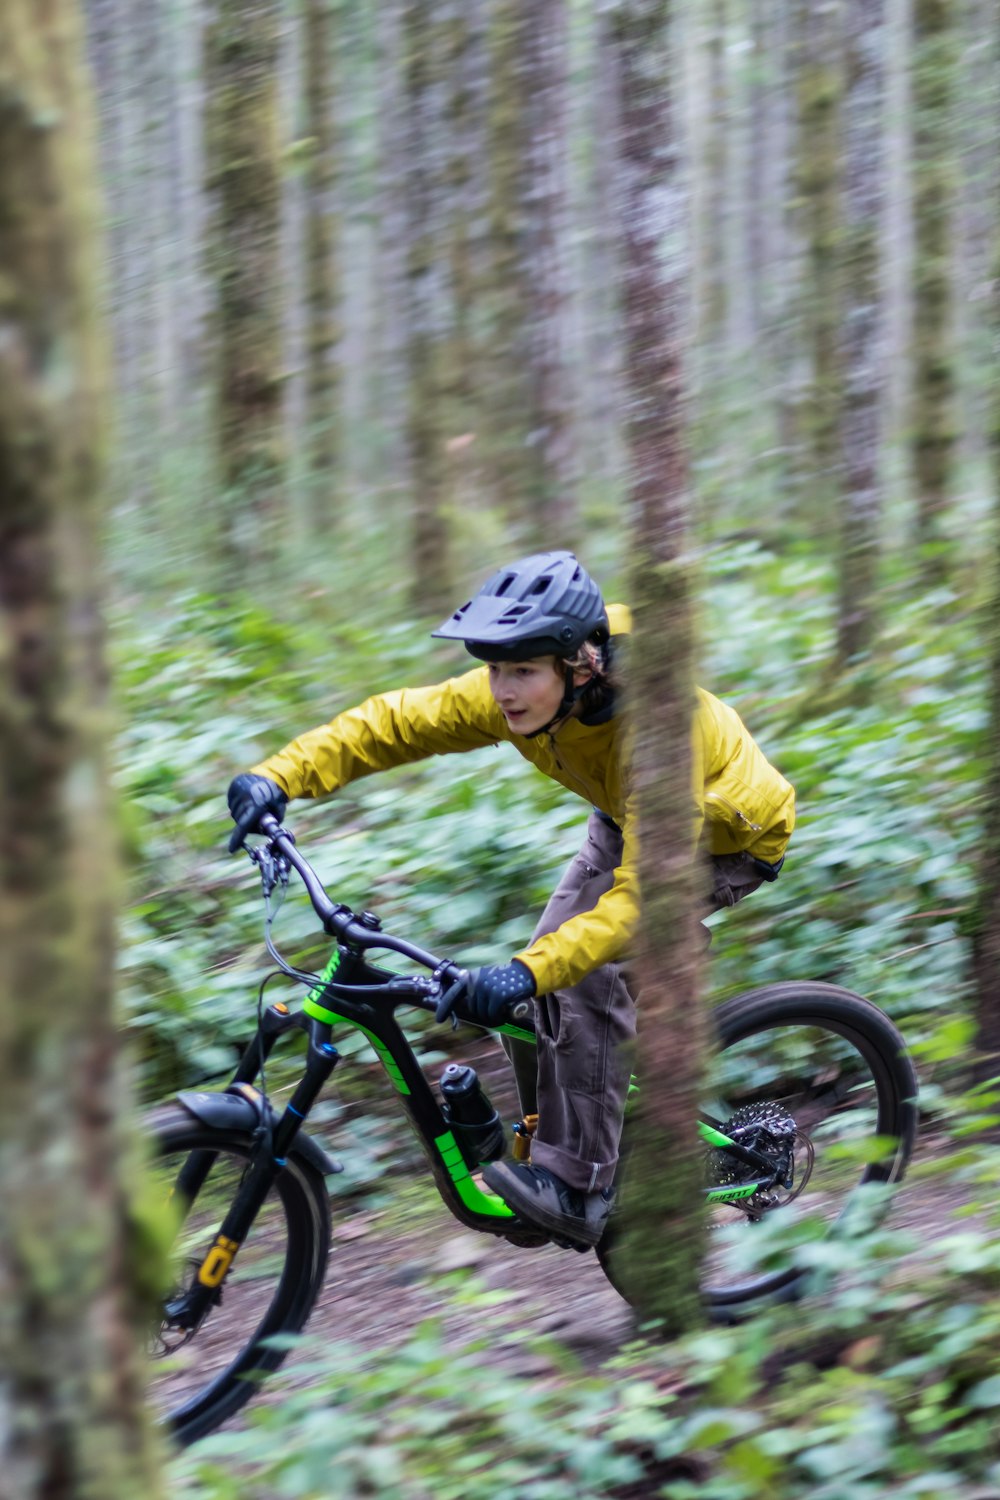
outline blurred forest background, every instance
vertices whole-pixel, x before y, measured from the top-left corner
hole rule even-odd
[[[131,898],[121,929],[120,1000],[147,1101],[224,1071],[250,1020],[260,959],[259,901],[244,864],[223,856],[227,780],[292,735],[376,690],[449,675],[457,661],[426,633],[502,557],[548,545],[572,546],[614,599],[627,597],[632,558],[628,424],[636,398],[623,331],[622,286],[630,230],[616,26],[626,10],[669,28],[675,128],[671,188],[685,209],[662,255],[680,278],[691,552],[698,585],[699,681],[732,704],[798,791],[800,820],[782,879],[715,929],[708,1000],[779,978],[827,979],[868,995],[900,1024],[921,1069],[927,1144],[913,1178],[949,1185],[932,1234],[888,1229],[851,1251],[848,1279],[809,1307],[644,1354],[643,1373],[582,1374],[566,1356],[558,1377],[528,1390],[475,1347],[454,1356],[433,1324],[377,1372],[332,1349],[314,1353],[313,1391],[177,1462],[176,1492],[224,1500],[239,1456],[241,1496],[325,1496],[334,1464],[352,1493],[405,1497],[772,1496],[999,1496],[1000,1255],[994,1199],[1000,1034],[999,488],[1000,484],[1000,8],[996,0],[621,0],[82,0],[106,204],[105,287],[116,372],[106,588],[117,696],[115,771],[128,843]],[[359,783],[325,808],[294,809],[294,825],[334,893],[471,962],[507,959],[578,844],[580,807],[512,761],[459,757]],[[378,1091],[360,1060],[333,1115],[338,1151],[355,1158],[341,1213],[374,1200],[413,1164],[395,1123],[356,1110]],[[479,1467],[448,1469],[446,1423],[462,1424]],[[308,945],[310,913],[289,911],[286,927]]]

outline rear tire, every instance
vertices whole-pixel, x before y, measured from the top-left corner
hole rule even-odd
[[[827,1223],[829,1235],[848,1232],[848,1211],[863,1185],[900,1182],[912,1151],[917,1127],[917,1078],[900,1033],[886,1015],[866,999],[830,984],[794,982],[761,987],[722,1004],[715,1013],[716,1043],[709,1113],[721,1120],[757,1103],[777,1104],[797,1120],[796,1169],[801,1186],[783,1202],[760,1200],[760,1218],[797,1216],[801,1209]],[[712,1316],[725,1322],[761,1300],[783,1300],[800,1294],[808,1271],[789,1254],[784,1265],[753,1270],[753,1222],[737,1207],[710,1210],[715,1218],[729,1215],[727,1254],[710,1228],[702,1297]],[[612,1284],[625,1296],[627,1279],[615,1269],[615,1247],[620,1241],[620,1228],[613,1217],[597,1248],[598,1259]],[[627,1160],[627,1122],[621,1159]]]
[[[188,1340],[165,1320],[151,1331],[150,1401],[179,1444],[188,1445],[216,1428],[252,1398],[262,1378],[279,1367],[289,1350],[266,1343],[277,1335],[297,1334],[304,1328],[323,1284],[330,1239],[329,1201],[323,1176],[292,1149],[223,1285],[218,1301]],[[165,1202],[181,1165],[192,1151],[206,1150],[217,1156],[207,1181],[177,1228],[174,1281],[163,1300],[190,1281],[193,1269],[209,1249],[254,1150],[254,1138],[247,1132],[211,1129],[175,1105],[158,1112],[149,1123],[155,1140],[153,1170],[163,1181]]]

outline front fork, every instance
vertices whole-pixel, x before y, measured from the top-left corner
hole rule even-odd
[[[189,1286],[165,1304],[163,1313],[170,1326],[194,1330],[220,1295],[221,1287],[266,1198],[284,1166],[294,1139],[340,1057],[330,1040],[331,1028],[327,1023],[292,1013],[281,1003],[267,1007],[258,1030],[239,1063],[227,1092],[247,1098],[259,1111],[254,1150],[235,1197],[209,1249]],[[281,1117],[275,1119],[268,1104],[252,1085],[280,1035],[297,1025],[306,1031],[309,1037],[305,1070]],[[219,1153],[203,1148],[191,1152],[183,1164],[174,1187],[174,1199],[181,1204],[185,1217],[208,1177]]]

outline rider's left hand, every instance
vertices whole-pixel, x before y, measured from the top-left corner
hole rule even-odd
[[[535,995],[536,989],[534,976],[525,964],[515,959],[506,964],[484,966],[472,975],[467,1005],[469,1017],[485,1025],[495,1025],[505,1020],[510,1007]]]

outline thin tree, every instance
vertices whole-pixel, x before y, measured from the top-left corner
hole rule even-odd
[[[403,57],[406,133],[406,215],[405,337],[408,376],[407,427],[412,498],[411,523],[411,589],[415,608],[425,615],[440,613],[450,601],[450,537],[445,505],[445,435],[442,425],[442,365],[452,313],[444,214],[447,153],[442,127],[446,90],[441,68],[442,50],[437,0],[408,0],[403,15]]]
[[[703,10],[706,31],[707,75],[704,161],[701,165],[704,179],[703,222],[700,235],[699,258],[703,267],[703,301],[699,311],[699,342],[703,338],[717,357],[720,353],[731,289],[727,280],[727,238],[732,232],[731,205],[727,203],[728,156],[731,149],[731,117],[727,71],[727,0],[712,0]]]
[[[879,455],[882,374],[881,337],[880,231],[883,223],[884,60],[885,20],[881,0],[849,0],[846,11],[848,85],[844,111],[843,222],[841,245],[843,407],[841,419],[841,445],[844,482],[841,515],[838,628],[838,655],[841,665],[870,653],[874,640],[881,501]]]
[[[206,75],[209,98],[206,147],[208,187],[215,205],[209,265],[216,302],[216,432],[222,506],[218,529],[219,559],[225,580],[231,583],[268,562],[281,532],[283,479],[282,424],[279,125],[278,116],[278,51],[280,0],[218,0],[215,17],[207,35]]]
[[[698,1278],[703,1238],[703,1161],[694,1129],[702,1074],[705,1026],[699,995],[697,918],[693,903],[698,875],[688,835],[692,820],[693,613],[683,371],[686,201],[672,82],[678,72],[672,45],[670,0],[620,0],[613,13],[621,81],[621,167],[623,314],[635,621],[631,673],[643,917],[638,956],[640,1118],[629,1172],[640,1190],[629,1192],[622,1270],[642,1312],[674,1333],[699,1321]]]
[[[306,389],[310,482],[310,524],[319,534],[332,528],[338,513],[337,491],[341,453],[339,407],[341,382],[338,355],[341,333],[339,311],[338,239],[335,196],[338,182],[338,146],[334,108],[340,51],[335,46],[335,0],[307,0],[304,30],[304,57],[306,120],[310,141],[310,154],[306,180],[306,314],[308,321],[306,337]]]
[[[97,218],[92,135],[81,75],[82,39],[71,0],[8,0],[0,10],[0,257],[4,266],[0,337],[0,728],[4,767],[0,867],[0,1199],[0,1485],[7,1500],[124,1500],[160,1495],[156,1449],[143,1413],[143,1384],[138,1349],[140,1313],[129,1262],[130,1233],[124,1195],[125,1149],[112,996],[115,875],[106,760],[108,723],[96,553],[105,480],[104,427],[107,375],[96,265]]]
[[[950,0],[913,0],[913,131],[912,150],[914,247],[911,457],[916,497],[916,529],[927,578],[941,578],[947,571],[945,522],[955,444],[954,361],[951,270],[951,219],[953,207],[952,111],[955,38],[955,8]]]
[[[844,78],[838,6],[830,0],[798,0],[794,21],[798,118],[795,177],[798,197],[798,215],[805,246],[804,276],[800,292],[802,339],[810,376],[799,408],[803,492],[800,513],[814,531],[824,535],[828,528],[826,517],[834,515],[839,486],[838,414],[841,405],[840,366],[838,355],[838,240],[840,229],[840,127]]]
[[[523,317],[527,319],[530,432],[527,449],[532,458],[528,503],[535,536],[545,545],[570,546],[576,543],[578,527],[575,404],[568,359],[568,312],[572,294],[567,244],[568,232],[567,158],[569,42],[567,0],[525,0],[520,13],[524,129],[521,179],[524,233]]]
[[[551,545],[575,541],[576,477],[573,450],[573,396],[566,352],[570,276],[566,246],[566,97],[568,70],[566,0],[495,0],[490,19],[490,89],[488,115],[490,191],[489,214],[490,261],[485,300],[491,340],[489,459],[497,494],[520,537],[526,545]]]

